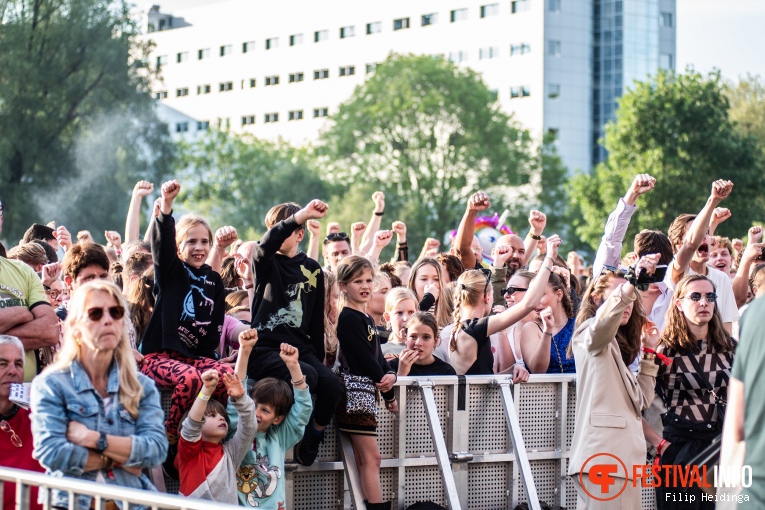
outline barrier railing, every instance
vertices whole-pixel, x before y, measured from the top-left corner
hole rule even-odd
[[[140,505],[157,510],[161,508],[171,510],[219,510],[223,508],[239,508],[234,506],[191,498],[127,488],[70,478],[60,478],[23,470],[0,467],[0,481],[16,483],[16,510],[25,510],[30,509],[30,487],[39,487],[40,493],[52,490],[66,491],[71,495],[85,495],[94,497],[92,508],[101,510],[107,501],[121,502],[124,510],[130,505]],[[4,484],[0,482],[0,501],[2,501]],[[70,497],[70,508],[74,508],[74,499]]]

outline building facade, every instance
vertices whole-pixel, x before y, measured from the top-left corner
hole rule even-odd
[[[674,0],[431,0],[383,2],[284,0],[277,2],[230,0],[167,12],[154,5],[145,16],[145,37],[155,42],[150,65],[159,67],[161,77],[151,85],[162,117],[176,136],[192,137],[215,126],[271,140],[283,139],[297,146],[314,141],[330,121],[329,117],[391,52],[438,55],[479,72],[490,89],[496,91],[501,107],[538,138],[547,133],[555,138],[561,158],[570,169],[588,170],[601,155],[596,143],[603,122],[613,117],[615,101],[633,78],[644,78],[664,63],[674,67]],[[671,14],[670,28],[660,26],[666,12]]]

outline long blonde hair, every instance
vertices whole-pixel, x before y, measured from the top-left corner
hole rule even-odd
[[[424,297],[417,295],[415,284],[417,273],[422,266],[429,265],[435,268],[438,276],[439,292],[443,293],[445,286],[441,264],[434,258],[422,258],[415,263],[411,270],[408,283],[408,288],[414,292],[419,301]],[[440,329],[451,323],[451,318],[447,306],[445,306],[444,301],[440,296],[435,305],[435,316]]]
[[[462,328],[461,309],[464,306],[474,307],[480,302],[491,289],[491,285],[488,281],[485,273],[479,270],[473,270],[465,271],[458,279],[454,291],[454,308],[453,317],[454,323],[451,335],[449,349],[453,352],[458,352],[457,345],[457,335]]]
[[[126,313],[122,320],[122,329],[114,355],[114,360],[117,364],[119,375],[119,385],[118,396],[120,402],[128,413],[135,419],[139,414],[139,404],[143,394],[143,388],[139,381],[136,364],[129,338],[129,326],[128,304],[117,287],[111,282],[104,280],[94,280],[83,285],[76,290],[69,301],[68,316],[64,324],[64,335],[63,344],[54,362],[45,369],[44,373],[70,368],[73,360],[81,360],[80,342],[75,334],[78,330],[78,323],[86,318],[85,304],[88,297],[94,292],[103,292],[109,294],[117,304],[125,309]]]
[[[325,300],[324,314],[325,318],[324,324],[325,342],[325,347],[326,355],[335,356],[338,347],[337,328],[337,323],[332,323],[329,319],[332,304],[331,297],[333,288],[337,283],[337,279],[335,275],[328,271],[323,271],[324,278]],[[337,308],[338,303],[334,303]],[[337,321],[337,315],[334,320]]]

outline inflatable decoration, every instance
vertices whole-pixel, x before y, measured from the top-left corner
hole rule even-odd
[[[491,253],[497,241],[501,236],[513,234],[515,233],[504,223],[509,213],[506,209],[500,217],[496,212],[493,216],[480,216],[475,219],[475,233],[482,247],[482,262],[486,265],[490,265],[493,260]],[[450,237],[453,241],[457,231],[453,230]]]

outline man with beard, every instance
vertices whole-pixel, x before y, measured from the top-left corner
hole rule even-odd
[[[713,283],[718,296],[717,303],[727,334],[731,333],[732,323],[739,320],[739,315],[734,296],[732,284],[729,276],[716,269],[708,266],[710,240],[708,234],[708,227],[715,208],[721,202],[730,195],[733,185],[732,181],[718,180],[713,183],[711,193],[704,207],[698,215],[682,214],[673,221],[668,231],[668,236],[671,242],[675,256],[667,271],[665,282],[672,289],[685,276],[691,274],[699,274],[707,276]]]

